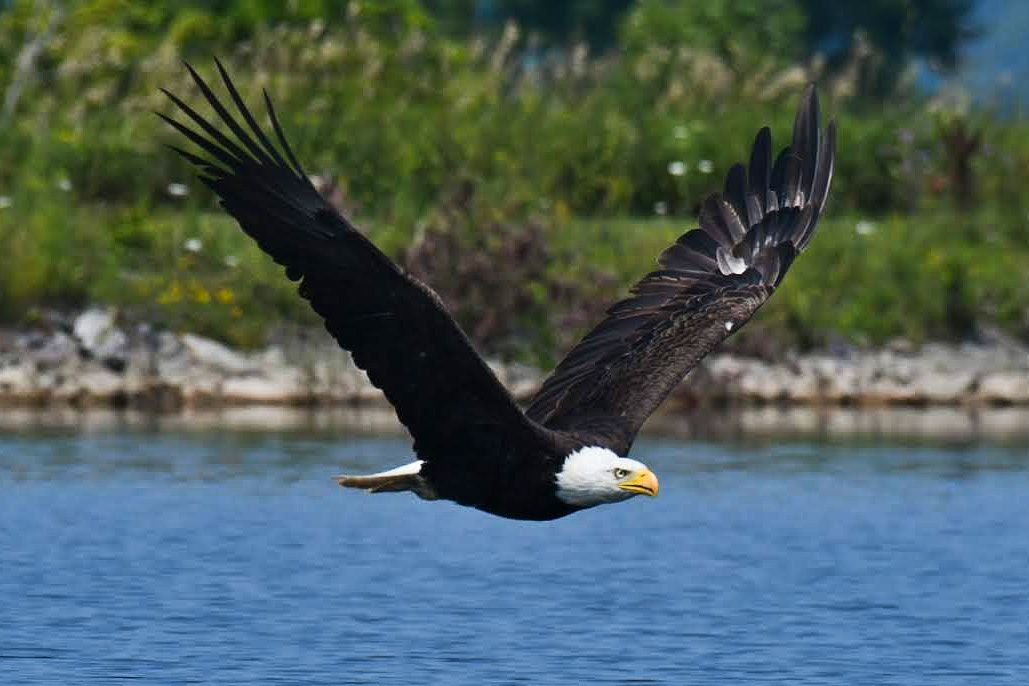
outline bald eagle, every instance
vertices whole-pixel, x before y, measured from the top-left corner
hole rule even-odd
[[[702,205],[698,227],[685,233],[658,258],[659,268],[642,278],[573,349],[546,380],[526,410],[518,406],[429,287],[405,273],[317,192],[291,149],[267,92],[263,95],[277,146],[256,121],[220,62],[217,69],[239,116],[232,114],[191,66],[185,66],[222,125],[219,129],[168,90],[164,92],[195,127],[159,115],[203,152],[199,154],[169,146],[198,168],[202,182],[214,191],[223,207],[299,287],[299,293],[324,320],[326,328],[385,395],[414,439],[415,462],[376,474],[336,477],[340,485],[376,493],[410,491],[425,499],[446,499],[506,518],[549,521],[597,505],[658,493],[658,479],[647,466],[627,456],[641,425],[703,356],[748,321],[779,285],[794,259],[810,242],[827,197],[834,168],[836,130],[833,122],[820,134],[818,101],[813,86],[806,89],[795,120],[791,144],[773,158],[769,128],[758,131],[747,168],[738,163],[729,170],[723,193],[710,195]]]

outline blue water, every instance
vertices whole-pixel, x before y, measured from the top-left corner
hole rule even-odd
[[[346,430],[287,433],[135,430],[36,431],[0,433],[0,684],[109,684],[128,678],[155,684],[722,684],[971,685],[1029,683],[1029,453],[1025,446],[970,445],[944,448],[889,444],[727,443],[642,440],[633,454],[651,465],[662,479],[662,496],[601,508],[551,523],[510,522],[441,502],[427,503],[405,495],[371,496],[341,491],[329,478],[334,472],[389,467],[409,458],[408,442],[401,438],[348,438]]]

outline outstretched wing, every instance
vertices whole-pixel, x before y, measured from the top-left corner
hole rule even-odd
[[[415,439],[415,450],[425,459],[437,462],[491,456],[498,441],[516,447],[534,439],[541,428],[528,420],[430,289],[404,273],[321,197],[309,180],[286,141],[266,92],[265,100],[281,151],[266,137],[219,62],[220,75],[247,128],[239,123],[192,68],[186,65],[200,90],[234,138],[218,129],[173,94],[164,91],[200,131],[159,115],[207,154],[205,158],[171,146],[200,169],[202,181],[217,194],[223,206],[268,255],[285,267],[288,278],[300,281],[299,292],[324,319],[326,328],[384,393]]]
[[[796,117],[792,143],[771,163],[771,133],[766,127],[757,134],[747,171],[740,163],[730,169],[723,193],[709,196],[701,208],[700,227],[685,234],[659,257],[659,268],[633,286],[632,296],[610,307],[607,318],[585,336],[547,379],[527,411],[529,417],[552,429],[570,431],[625,455],[644,421],[701,358],[747,321],[779,285],[794,258],[810,241],[827,197],[833,171],[836,133],[832,122],[825,136],[820,136],[818,100],[813,87],[808,88]]]

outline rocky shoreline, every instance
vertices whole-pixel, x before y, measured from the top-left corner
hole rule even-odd
[[[678,399],[698,404],[717,403],[761,405],[774,404],[828,406],[1029,406],[1029,348],[1014,341],[1000,339],[989,342],[953,344],[933,343],[917,347],[898,345],[880,349],[848,349],[788,356],[785,360],[772,362],[728,354],[715,354],[706,359],[682,384],[675,395]]]
[[[385,406],[385,398],[325,333],[312,331],[280,338],[263,350],[246,354],[201,336],[160,331],[145,325],[121,326],[114,310],[91,308],[60,325],[32,330],[0,331],[0,405],[11,407],[121,407],[154,410],[255,405],[308,406]],[[959,344],[897,345],[875,350],[848,349],[789,356],[782,360],[770,361],[724,353],[712,355],[686,379],[673,396],[672,407],[723,406],[1029,406],[1029,348],[1015,341],[998,338],[988,342]],[[490,365],[518,399],[531,398],[545,375],[525,365],[498,363]]]

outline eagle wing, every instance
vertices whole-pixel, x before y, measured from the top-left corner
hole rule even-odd
[[[223,207],[268,255],[285,267],[288,278],[300,282],[299,292],[323,319],[329,332],[384,393],[415,440],[415,451],[424,459],[437,462],[458,461],[498,454],[497,445],[526,448],[544,430],[527,418],[472,345],[432,290],[408,275],[360,233],[316,191],[288,145],[266,92],[265,101],[281,151],[264,134],[219,62],[218,70],[249,132],[230,113],[196,72],[186,65],[201,92],[235,139],[218,129],[173,94],[163,91],[200,130],[194,130],[164,115],[159,115],[207,154],[207,158],[170,146],[201,170],[201,180],[217,194]]]
[[[834,166],[836,131],[832,121],[823,137],[820,132],[818,99],[813,87],[807,89],[795,120],[792,143],[779,154],[773,165],[771,134],[767,127],[758,132],[747,170],[739,163],[729,170],[723,193],[708,197],[702,207],[698,228],[685,233],[659,257],[659,268],[634,285],[631,296],[610,307],[607,318],[586,335],[545,382],[526,412],[529,417],[549,428],[578,434],[579,439],[626,454],[642,424],[679,382],[708,352],[747,322],[776,289],[795,257],[810,241],[828,194]]]

